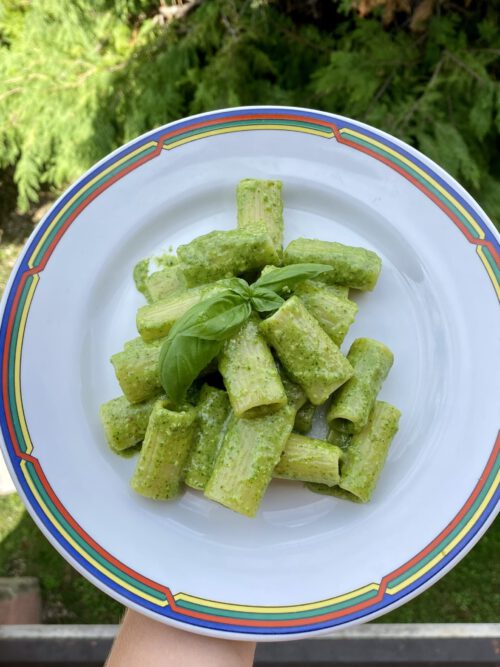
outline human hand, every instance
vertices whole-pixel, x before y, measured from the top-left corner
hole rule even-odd
[[[154,620],[128,609],[124,618],[105,667],[184,667],[252,667],[256,643],[234,641],[209,637],[184,631]]]

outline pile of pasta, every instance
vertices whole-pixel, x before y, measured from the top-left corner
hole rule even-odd
[[[356,338],[345,356],[340,348],[359,307],[349,297],[349,289],[373,291],[381,270],[381,258],[370,250],[315,239],[297,238],[283,250],[283,210],[281,181],[245,179],[237,185],[237,228],[229,231],[214,231],[179,247],[161,269],[148,273],[144,263],[134,271],[148,303],[137,311],[138,337],[124,344],[124,349],[110,358],[123,395],[102,405],[100,413],[107,441],[114,453],[125,454],[141,451],[130,485],[140,495],[159,500],[175,498],[185,485],[203,492],[206,497],[244,515],[254,517],[272,478],[303,481],[311,491],[357,502],[367,502],[372,495],[399,423],[400,410],[376,398],[393,362],[393,353],[381,342],[367,338]],[[283,304],[272,314],[253,313],[246,323],[223,344],[222,351],[193,384],[183,405],[176,405],[166,396],[160,380],[159,361],[161,347],[174,324],[191,308],[224,289],[224,281],[233,276],[257,277],[279,266],[316,262],[332,268],[313,279],[305,280],[284,294]],[[329,431],[325,440],[308,436],[317,407],[327,403],[326,418]]]

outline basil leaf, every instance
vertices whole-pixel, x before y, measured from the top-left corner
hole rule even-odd
[[[184,400],[186,392],[198,375],[212,359],[218,355],[223,345],[223,341],[233,335],[249,317],[252,310],[250,301],[231,290],[227,290],[190,308],[173,326],[161,348],[159,362],[160,381],[168,397],[177,403]]]
[[[253,289],[253,295],[251,299],[251,302],[254,308],[259,312],[267,312],[276,310],[284,303],[284,299],[271,290],[257,287]]]
[[[321,274],[331,270],[330,265],[309,263],[291,265],[275,269],[261,277],[250,287],[255,288],[265,288],[277,292],[281,291],[284,287],[292,288],[299,283],[305,280],[314,278]]]
[[[237,295],[231,295],[231,291],[227,290],[202,301],[192,307],[181,317],[177,320],[168,334],[168,338],[171,338],[182,333],[183,334],[192,327],[197,325],[201,322],[223,312],[232,306],[236,300],[239,304],[242,298]],[[230,295],[230,300],[225,299]]]
[[[219,353],[222,347],[223,343],[219,341],[201,339],[179,334],[166,339],[160,351],[159,367],[160,371],[160,381],[167,395],[174,403],[179,404],[185,399],[186,392],[199,374]]]
[[[250,301],[237,294],[230,292],[219,297],[217,301],[207,308],[200,318],[198,322],[183,331],[183,335],[199,337],[205,340],[211,340],[222,341],[232,336],[250,316],[252,310]]]
[[[243,297],[247,298],[251,298],[252,292],[248,282],[241,278],[231,278],[219,281],[225,285],[231,292],[238,294]]]

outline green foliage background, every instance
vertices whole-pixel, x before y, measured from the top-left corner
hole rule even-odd
[[[498,1],[427,2],[432,8],[432,14],[416,32],[406,11],[397,11],[388,26],[382,21],[383,6],[361,17],[349,0],[204,0],[179,20],[164,21],[159,0],[0,0],[0,166],[16,180],[19,206],[25,211],[42,190],[61,189],[109,151],[151,128],[189,114],[229,106],[255,104],[287,104],[313,107],[346,115],[373,124],[418,147],[453,174],[476,197],[493,219],[500,220],[500,166],[497,157],[500,122],[499,47],[499,5]],[[381,5],[399,5],[388,0]]]
[[[474,195],[497,224],[500,220],[500,164],[498,158],[500,119],[499,0],[203,0],[178,20],[166,20],[162,11],[172,3],[155,0],[0,0],[0,228],[7,243],[0,250],[0,289],[25,236],[35,221],[32,216],[10,215],[16,197],[21,210],[27,211],[43,191],[45,202],[107,153],[143,132],[186,115],[228,106],[258,104],[307,106],[342,114],[373,124],[418,147],[455,176]],[[27,516],[17,495],[0,498],[0,576],[38,575],[44,597],[44,620],[50,622],[116,622],[121,608],[77,574],[52,548]],[[464,561],[430,590],[382,620],[396,622],[497,621],[499,604],[497,557],[500,540],[498,522]],[[420,23],[414,19],[421,8],[426,10]]]

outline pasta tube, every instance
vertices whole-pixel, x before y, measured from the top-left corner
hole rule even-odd
[[[205,496],[235,511],[250,517],[255,516],[265,492],[272,478],[273,471],[280,458],[293,426],[296,411],[287,405],[272,414],[251,419],[243,419],[232,415],[218,456],[211,476],[205,489]]]
[[[381,259],[376,253],[363,248],[348,246],[334,242],[300,238],[291,242],[285,250],[284,255],[284,261],[285,265],[311,262],[331,265],[332,271],[322,274],[321,280],[332,284],[341,285],[362,290],[373,290],[379,277],[381,266]]]
[[[252,316],[237,334],[226,342],[219,359],[219,370],[223,377],[233,411],[239,417],[247,417],[257,416],[276,411],[287,402],[287,397],[273,357],[265,339],[259,331],[259,316]]]
[[[321,485],[306,485],[312,490],[316,492],[339,497],[362,503],[368,502],[375,488],[386,459],[390,445],[398,429],[400,411],[392,405],[381,401],[377,401],[367,424],[361,432],[353,436],[349,445],[344,452],[341,464],[340,482],[338,486],[332,487]]]
[[[261,323],[261,330],[271,346],[275,349],[282,364],[292,380],[301,385],[311,403],[318,405],[326,401],[330,394],[350,378],[353,372],[350,364],[319,324],[302,303],[298,297],[293,296],[278,309],[276,313]]]
[[[278,254],[282,254],[283,230],[284,232],[283,216],[282,181],[272,180],[244,179],[238,183],[236,196],[237,206],[237,220],[238,228],[247,230],[258,229],[260,225],[264,225]]]
[[[133,446],[143,440],[147,426],[156,398],[140,403],[131,404],[124,395],[104,403],[100,408],[100,415],[107,442],[112,450],[116,452],[120,452]]]
[[[138,493],[144,496],[155,499],[169,499],[178,495],[186,460],[193,442],[196,430],[196,410],[192,408],[176,412],[168,409],[168,403],[162,399],[155,403],[150,417],[138,463],[131,481],[132,488]]]
[[[137,328],[142,338],[146,341],[152,341],[166,336],[176,321],[188,311],[193,306],[205,300],[226,289],[224,285],[216,283],[212,285],[208,285],[188,290],[172,296],[168,298],[139,308],[136,319]]]
[[[340,299],[349,299],[349,288],[342,285],[332,285],[328,284],[328,290],[329,294],[332,294]],[[312,280],[305,280],[294,287],[293,291],[296,292],[298,287],[302,288],[303,284],[306,288],[311,286],[324,287],[327,283],[321,281],[322,276],[320,275]],[[263,276],[278,268],[278,267],[268,263],[261,271],[260,275]],[[291,291],[288,287],[288,292]]]
[[[186,290],[186,284],[182,274],[177,266],[173,266],[164,268],[153,273],[145,279],[144,292],[149,303],[154,303],[177,295]]]
[[[334,395],[327,416],[327,421],[332,429],[349,433],[359,432],[367,422],[382,384],[388,374],[393,362],[393,354],[386,346],[375,340],[367,338],[358,338],[352,344],[347,357],[354,370],[354,374]]]
[[[353,322],[358,309],[357,304],[347,298],[339,297],[337,292],[339,288],[311,281],[305,281],[296,287],[295,293],[301,300],[309,311],[318,321],[321,326],[336,345],[340,346]]]
[[[298,434],[292,433],[286,443],[285,448],[280,460],[273,473],[274,477],[324,484],[331,486],[339,484],[339,461],[342,454],[341,449],[323,440],[311,438]]]
[[[180,267],[188,286],[191,287],[220,279],[232,277],[255,269],[259,269],[266,264],[274,264],[280,261],[267,230],[263,228],[250,231],[239,229],[227,231],[215,231],[196,238],[188,244],[180,246],[177,251],[181,263]]]
[[[185,480],[186,485],[199,490],[204,489],[212,472],[213,466],[224,435],[225,427],[230,409],[230,403],[226,392],[204,384],[201,390],[197,407],[198,415],[198,424],[193,446],[189,455],[186,467]]]
[[[160,349],[162,341],[160,340],[147,343],[140,338],[125,343],[124,350],[113,355],[111,360],[117,379],[124,394],[128,401],[132,403],[139,403],[158,395],[162,392],[158,369]]]

